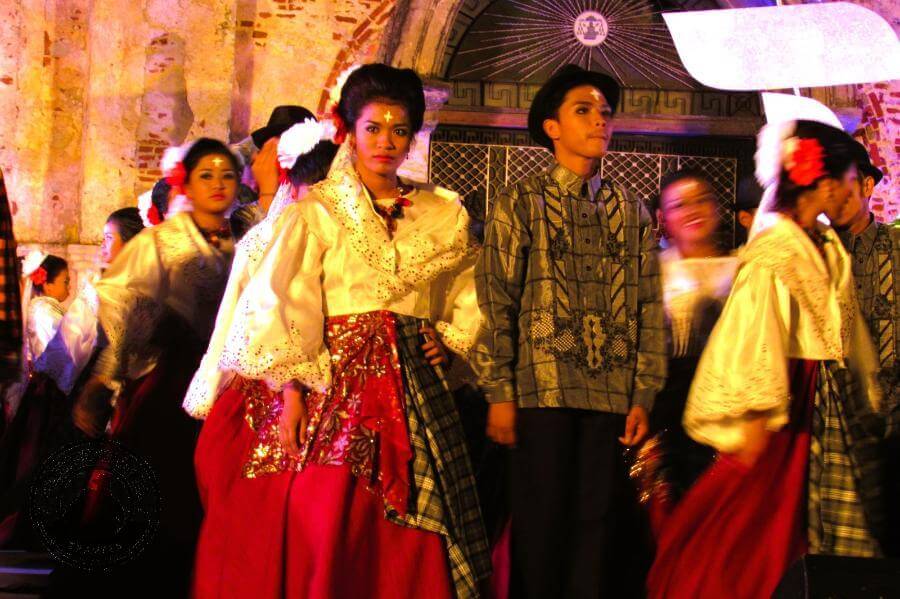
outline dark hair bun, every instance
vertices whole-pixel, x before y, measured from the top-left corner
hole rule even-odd
[[[381,63],[365,64],[353,72],[348,78],[342,90],[341,98],[338,105],[338,113],[345,123],[349,131],[353,130],[362,111],[367,105],[375,101],[383,101],[401,105],[406,109],[413,135],[422,129],[425,109],[425,100],[422,80],[412,69],[398,69]]]
[[[826,177],[840,179],[854,163],[853,138],[844,131],[828,125],[814,121],[798,120],[792,137],[803,139],[815,139],[821,146],[823,151],[822,164]],[[786,169],[782,168],[779,178],[776,205],[780,207],[794,207],[800,194],[817,186],[822,177],[817,179],[808,185],[800,185],[792,182]]]
[[[109,215],[107,221],[115,224],[118,230],[119,235],[123,243],[127,242],[145,228],[138,208],[134,207],[127,207],[116,210]]]

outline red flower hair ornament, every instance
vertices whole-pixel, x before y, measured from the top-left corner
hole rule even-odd
[[[799,186],[810,186],[818,179],[827,176],[824,164],[824,150],[817,139],[803,139],[796,137],[792,137],[784,141],[783,167],[790,181]]]
[[[45,268],[39,266],[35,271],[31,273],[30,278],[34,286],[44,285],[47,282],[48,274]]]

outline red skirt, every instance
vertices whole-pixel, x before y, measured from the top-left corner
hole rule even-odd
[[[300,473],[293,470],[250,478],[241,476],[244,463],[258,436],[245,422],[247,387],[254,384],[238,379],[219,397],[202,429],[195,457],[198,484],[205,511],[196,558],[193,585],[194,597],[237,598],[376,598],[425,597],[437,599],[453,597],[449,567],[442,537],[436,534],[391,523],[385,519],[384,501],[353,473],[349,464],[333,465],[307,464]]]
[[[167,348],[156,367],[147,375],[128,384],[119,395],[110,426],[110,437],[147,461],[154,471],[157,480],[161,507],[158,532],[154,540],[139,557],[113,572],[114,576],[98,575],[92,584],[107,584],[124,594],[126,585],[141,589],[148,596],[186,597],[188,592],[194,555],[202,514],[192,459],[200,427],[199,423],[184,412],[180,404],[203,353],[198,344],[185,342]],[[89,483],[83,521],[86,527],[109,521],[109,510],[114,509],[107,481],[108,464],[102,462],[96,467]]]
[[[657,554],[648,578],[648,596],[652,598],[717,598],[754,599],[771,596],[789,566],[806,551],[805,519],[806,485],[810,438],[811,411],[815,396],[818,362],[794,360],[791,365],[793,403],[790,423],[772,436],[767,449],[752,468],[748,468],[729,456],[723,455],[708,469],[682,499],[663,526],[658,542]]]

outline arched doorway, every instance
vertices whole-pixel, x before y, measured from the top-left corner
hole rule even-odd
[[[430,179],[463,193],[472,204],[489,201],[499,188],[546,167],[551,156],[533,145],[525,130],[527,110],[539,85],[566,61],[612,73],[624,86],[611,151],[603,164],[603,174],[625,185],[647,202],[657,192],[660,179],[670,171],[687,166],[703,169],[715,183],[724,223],[734,241],[733,210],[738,180],[752,173],[753,136],[764,121],[757,93],[730,93],[706,88],[688,76],[679,62],[659,13],[664,11],[720,8],[715,0],[472,0],[465,2],[411,2],[395,16],[404,20],[393,54],[393,64],[412,67],[448,90],[448,102],[437,114],[438,125],[431,138],[428,160]]]

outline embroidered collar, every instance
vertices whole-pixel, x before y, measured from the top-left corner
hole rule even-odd
[[[419,214],[418,218],[396,238],[392,238],[385,223],[376,211],[370,196],[352,166],[333,169],[327,178],[310,188],[310,198],[314,197],[324,205],[349,238],[351,248],[372,268],[385,275],[392,287],[391,295],[395,297],[408,293],[414,286],[454,267],[473,251],[476,244],[469,230],[469,220],[457,194],[438,188],[429,191],[426,186],[405,180],[400,181],[412,189],[410,197],[420,207],[426,204],[416,198],[421,192],[436,195],[441,199],[427,214]]]

